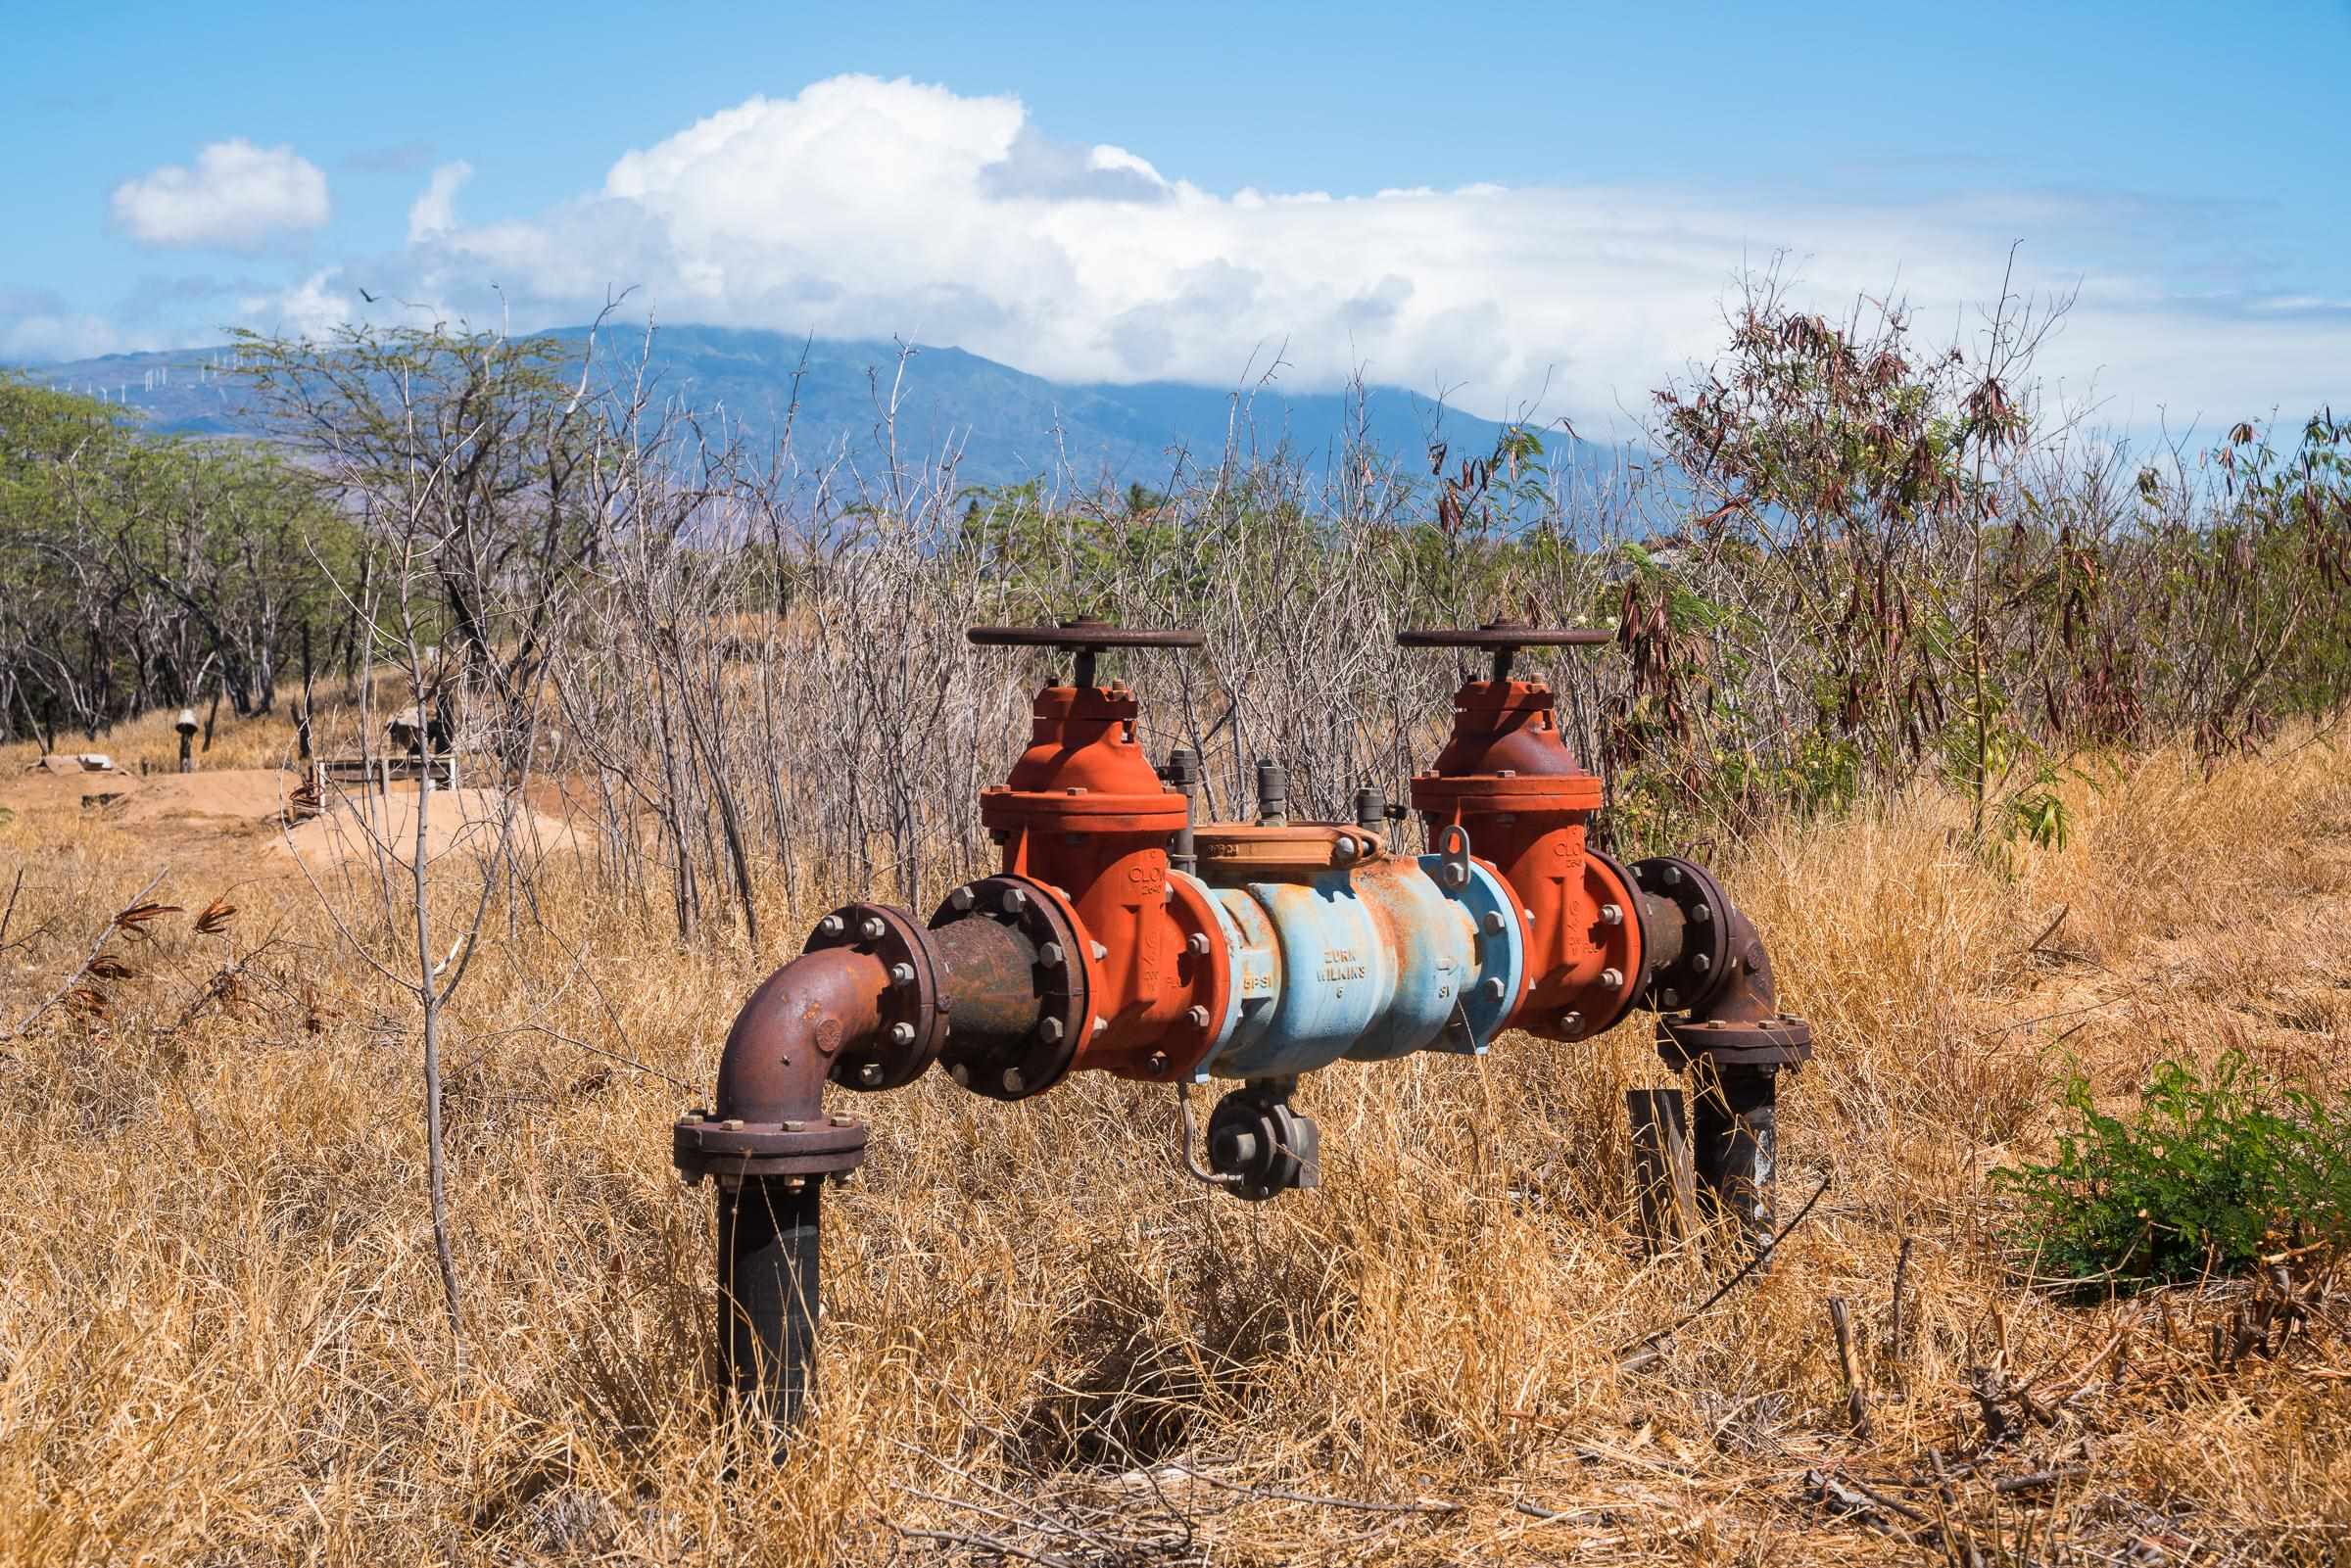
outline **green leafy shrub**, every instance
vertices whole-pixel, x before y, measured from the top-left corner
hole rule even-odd
[[[2265,1250],[2351,1236],[2351,1119],[2308,1093],[2275,1088],[2237,1053],[2229,1053],[2204,1076],[2178,1061],[2160,1064],[2129,1119],[2097,1111],[2086,1077],[2071,1078],[2063,1101],[2077,1124],[2060,1134],[2052,1162],[1995,1170],[1992,1181],[2020,1202],[2008,1239],[2038,1276],[2069,1281],[2080,1291],[2128,1290],[2249,1268]]]

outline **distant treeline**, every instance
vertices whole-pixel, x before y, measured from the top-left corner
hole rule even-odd
[[[1469,663],[1394,647],[1395,630],[1517,618],[1610,628],[1617,647],[1552,661],[1572,745],[1609,781],[1606,831],[1627,843],[1693,845],[1779,812],[1824,810],[1933,774],[1974,800],[1981,843],[2063,834],[2055,773],[2079,756],[2185,734],[2216,753],[2351,700],[2351,427],[2330,417],[2221,424],[2200,448],[2137,452],[2038,404],[2030,363],[2051,318],[2007,302],[1962,342],[1924,347],[1899,312],[1871,306],[1839,323],[1794,308],[1763,278],[1735,303],[1718,359],[1656,393],[1647,443],[1671,482],[1551,466],[1535,433],[1508,428],[1491,450],[1380,451],[1364,443],[1313,463],[1244,431],[1160,491],[1094,489],[1052,474],[1026,486],[964,487],[950,463],[809,461],[672,399],[623,354],[433,328],[345,332],[326,344],[247,339],[238,370],[271,417],[271,448],[201,448],[141,438],[93,403],[13,384],[0,389],[0,733],[76,729],[218,690],[244,712],[269,705],[306,620],[318,630],[321,665],[395,661],[457,695],[469,736],[519,768],[553,744],[601,787],[616,884],[668,890],[680,927],[747,903],[764,868],[860,889],[893,878],[910,888],[984,855],[969,797],[1009,761],[1042,659],[971,650],[966,624],[1088,614],[1207,634],[1200,655],[1135,657],[1151,745],[1192,744],[1208,762],[1211,808],[1239,809],[1256,757],[1282,759],[1300,806],[1344,814],[1359,784],[1402,796]]]
[[[352,652],[353,623],[335,587],[360,561],[361,530],[320,498],[313,480],[281,454],[250,444],[211,445],[146,436],[99,400],[0,376],[0,738],[97,739],[113,723],[159,706],[227,703],[240,715],[270,710],[309,627]]]

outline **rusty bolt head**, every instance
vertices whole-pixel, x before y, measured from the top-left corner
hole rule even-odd
[[[1569,1012],[1562,1017],[1561,1022],[1562,1032],[1581,1035],[1583,1027],[1583,1016],[1578,1012]]]
[[[1016,887],[1005,889],[1000,902],[1002,910],[1008,914],[1018,914],[1028,905],[1028,896],[1023,889]]]
[[[1061,1020],[1054,1018],[1047,1018],[1039,1023],[1037,1033],[1047,1043],[1058,1043],[1065,1035],[1066,1029]]]
[[[1171,1060],[1163,1053],[1152,1053],[1146,1064],[1146,1070],[1155,1075],[1163,1075],[1171,1069]]]
[[[1604,970],[1599,977],[1604,989],[1612,990],[1620,988],[1624,983],[1625,977],[1622,971],[1612,967]]]
[[[1694,972],[1702,974],[1708,972],[1711,967],[1710,955],[1703,953],[1693,954],[1690,960],[1691,966]]]
[[[820,920],[817,928],[820,933],[828,937],[840,935],[845,929],[845,924],[841,917],[837,914],[829,914]]]
[[[1710,922],[1712,918],[1712,911],[1709,905],[1701,901],[1690,913],[1688,919],[1695,924],[1704,924]]]
[[[1481,982],[1481,989],[1484,995],[1490,999],[1499,1000],[1506,994],[1506,983],[1500,975],[1493,975]]]
[[[1600,911],[1600,918],[1603,925],[1610,927],[1620,926],[1624,918],[1624,912],[1620,905],[1612,903],[1603,905]]]
[[[1066,954],[1058,943],[1046,942],[1038,950],[1038,961],[1046,968],[1060,968],[1065,961]]]
[[[685,1123],[693,1125],[702,1124],[706,1119],[706,1113],[698,1110],[691,1110],[681,1118]]]
[[[1660,869],[1659,879],[1662,885],[1669,887],[1678,886],[1682,880],[1682,873],[1677,866],[1667,865]]]
[[[744,1125],[743,1118],[727,1118],[720,1121],[719,1126],[721,1130],[730,1131],[740,1131]]]
[[[858,928],[860,937],[869,942],[878,941],[887,933],[887,927],[879,917],[870,916],[861,921]]]
[[[880,1084],[884,1076],[884,1070],[880,1064],[869,1062],[860,1069],[858,1076],[860,1083],[870,1087]],[[840,1124],[840,1118],[835,1117],[835,1124]]]
[[[1018,1093],[1023,1089],[1025,1081],[1022,1072],[1016,1068],[1004,1069],[1001,1081],[1003,1089],[1008,1093]]]
[[[1440,881],[1445,887],[1458,889],[1465,885],[1469,879],[1466,866],[1457,862],[1447,861],[1440,869]]]
[[[1210,1014],[1204,1006],[1196,1005],[1187,1010],[1185,1017],[1186,1022],[1195,1028],[1204,1028],[1210,1023]]]
[[[1206,955],[1211,949],[1210,939],[1205,932],[1194,932],[1189,935],[1186,942],[1187,950],[1195,955]]]
[[[1660,992],[1658,1000],[1663,1009],[1672,1009],[1680,1006],[1680,996],[1677,990],[1668,988]]]
[[[968,1088],[972,1079],[968,1067],[960,1062],[949,1067],[949,1076],[958,1086]]]
[[[853,1127],[858,1123],[854,1117],[843,1114],[835,1114],[828,1118],[833,1126],[842,1128]]]
[[[974,888],[965,884],[954,889],[949,897],[949,905],[958,912],[967,912],[973,908],[977,901],[977,894]]]
[[[889,976],[892,984],[900,987],[912,984],[916,977],[916,972],[910,963],[900,962],[892,965],[889,971]]]
[[[913,1023],[906,1022],[899,1022],[892,1024],[888,1035],[893,1044],[903,1047],[913,1043],[916,1033]]]

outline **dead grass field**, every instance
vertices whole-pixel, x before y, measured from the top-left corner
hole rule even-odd
[[[798,943],[678,952],[657,907],[610,907],[556,861],[542,876],[539,925],[496,914],[450,1044],[454,1211],[467,1319],[462,1366],[448,1343],[425,1210],[416,1019],[345,946],[266,826],[101,810],[17,786],[28,750],[0,749],[0,894],[24,875],[0,957],[0,1034],[72,974],[108,917],[168,864],[155,898],[185,909],[109,946],[132,972],[0,1047],[0,1560],[23,1564],[320,1562],[1766,1563],[2351,1561],[2351,1353],[2327,1307],[2284,1359],[2216,1367],[2209,1341],[2247,1288],[2217,1285],[2082,1308],[2022,1291],[1993,1257],[1991,1166],[2045,1148],[2068,1063],[2120,1093],[2161,1057],[2239,1050],[2285,1078],[2341,1089],[2351,1078],[2351,760],[2311,736],[2212,772],[2168,751],[2076,785],[2074,837],[1998,877],[1952,843],[1959,809],[1933,794],[1757,844],[1724,876],[1771,940],[1785,1003],[1815,1021],[1818,1059],[1784,1098],[1783,1218],[1828,1181],[1769,1278],[1740,1287],[1633,1370],[1618,1354],[1699,1305],[1721,1276],[1701,1257],[1644,1261],[1631,1235],[1622,1091],[1662,1077],[1638,1021],[1584,1050],[1509,1037],[1487,1058],[1328,1069],[1301,1097],[1325,1126],[1324,1187],[1255,1208],[1208,1192],[1176,1171],[1167,1095],[1095,1079],[1006,1109],[938,1078],[857,1106],[877,1127],[869,1164],[829,1203],[822,1419],[780,1469],[741,1457],[711,1414],[709,1201],[669,1169],[669,1120],[704,1087],[740,997]],[[1824,1303],[1851,1304],[1872,1421],[1852,1433]],[[286,753],[283,728],[228,726],[211,763],[269,767]],[[118,760],[171,754],[160,718],[109,738]],[[1891,1339],[1892,1280],[1910,1243],[1900,1354]],[[219,935],[191,928],[216,896],[237,907]],[[777,911],[767,929],[796,933],[817,911]]]

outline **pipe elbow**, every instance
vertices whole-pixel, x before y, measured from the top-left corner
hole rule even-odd
[[[690,1183],[704,1176],[812,1178],[843,1174],[863,1162],[868,1133],[865,1124],[853,1117],[824,1114],[822,1093],[836,1063],[855,1057],[882,1029],[882,999],[891,980],[884,960],[870,952],[835,947],[805,953],[772,973],[742,1008],[729,1033],[718,1068],[714,1110],[689,1112],[673,1129],[673,1162]]]
[[[845,1052],[854,1055],[872,1046],[882,1027],[882,1001],[891,982],[885,961],[873,953],[838,946],[806,953],[774,971],[747,999],[731,1027],[717,1069],[714,1112],[717,1118],[766,1123],[814,1119],[821,1111],[823,1086]]]
[[[1658,1048],[1670,1065],[1685,1068],[1703,1058],[1719,1067],[1795,1067],[1809,1058],[1811,1046],[1808,1023],[1779,1012],[1769,953],[1756,927],[1707,872],[1688,861],[1661,856],[1636,865],[1641,916],[1651,957],[1650,1006],[1658,1012]]]

